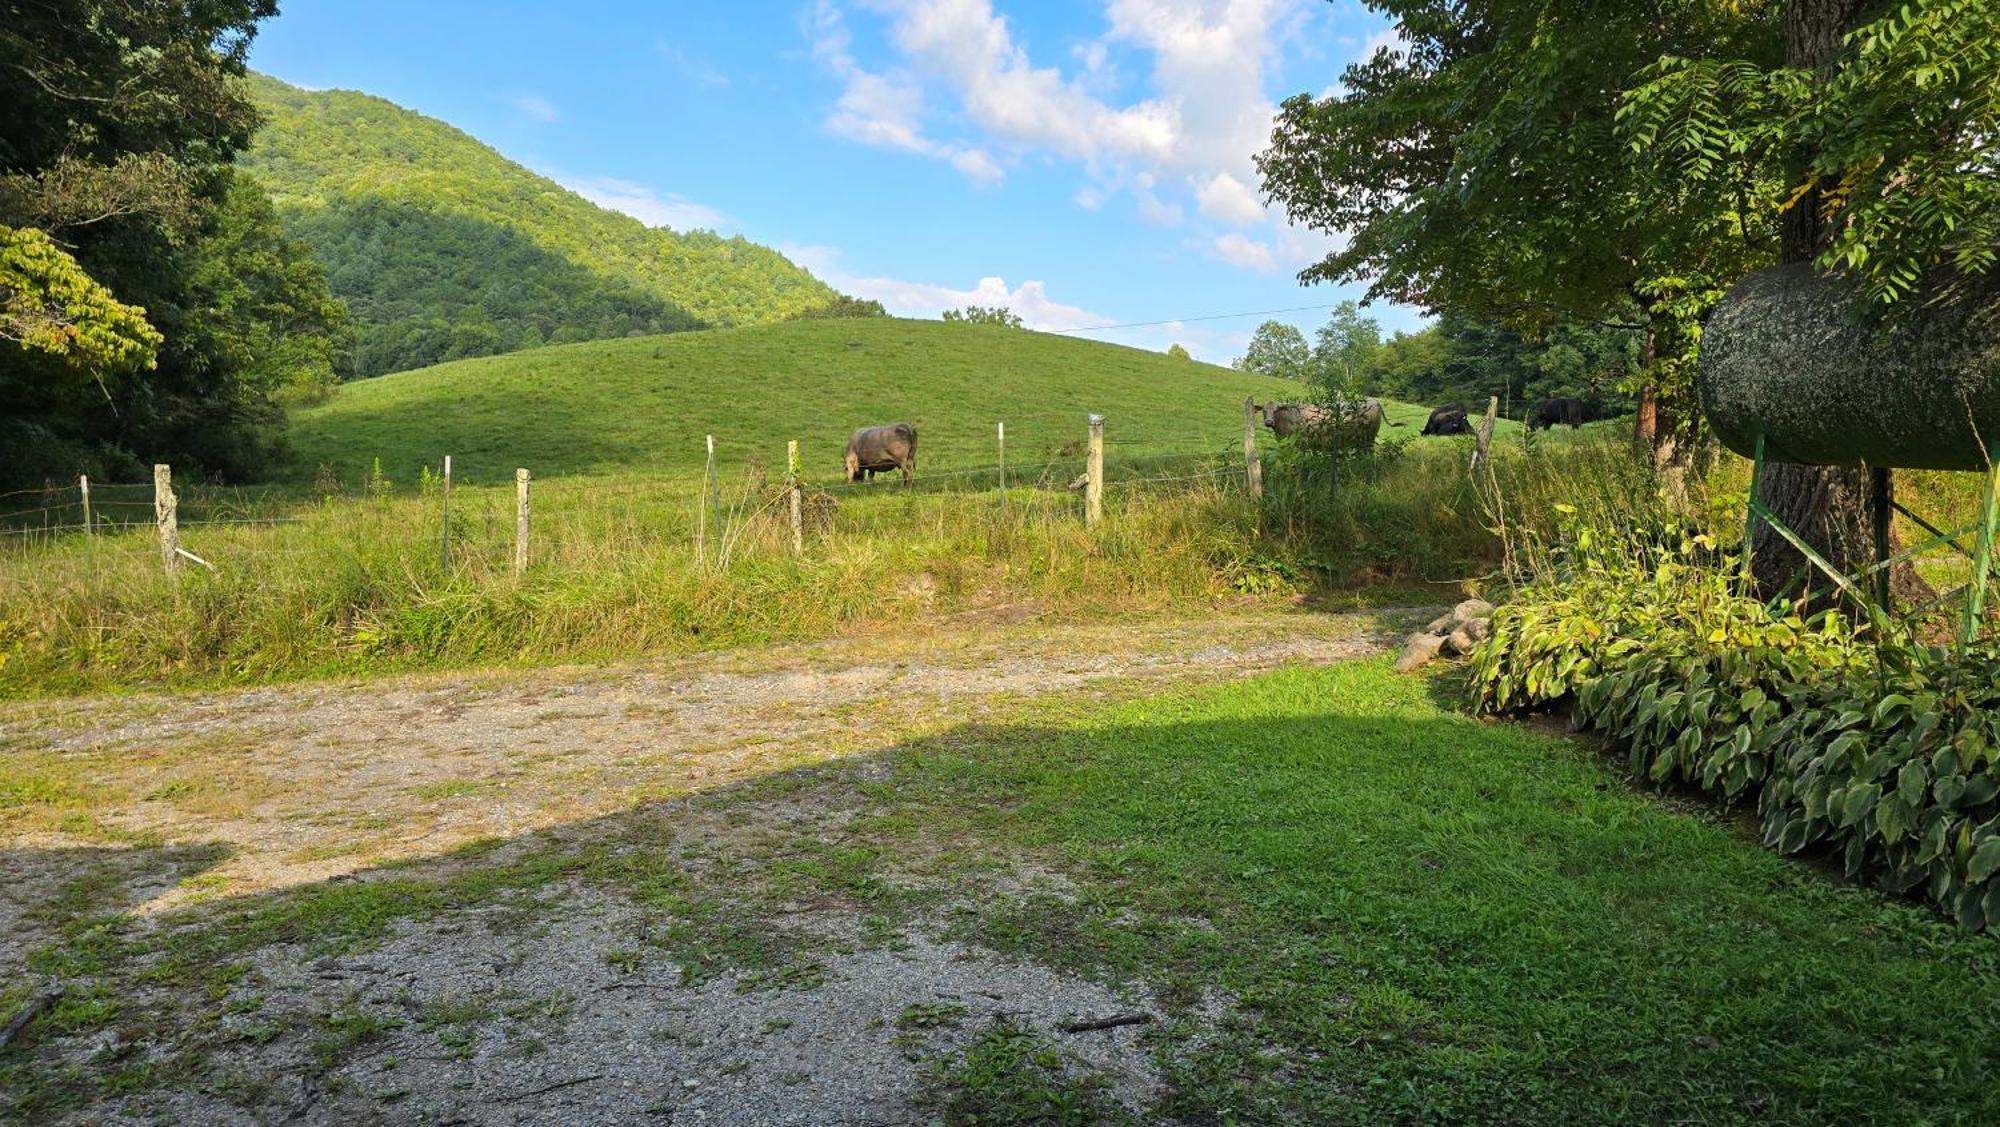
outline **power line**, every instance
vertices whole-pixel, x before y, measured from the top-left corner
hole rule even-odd
[[[1140,327],[1153,327],[1163,325],[1273,315],[1283,313],[1314,311],[1332,308],[1324,304],[1250,312],[1175,318],[1149,322],[1103,325],[1061,329],[1040,330],[1052,334],[1081,333]]]

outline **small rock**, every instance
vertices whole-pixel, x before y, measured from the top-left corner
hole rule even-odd
[[[1451,616],[1452,624],[1458,626],[1472,620],[1490,618],[1495,609],[1491,603],[1478,599],[1468,599],[1455,606]]]
[[[1482,641],[1491,635],[1491,618],[1475,618],[1463,624],[1462,628],[1474,642]]]
[[[1395,665],[1396,672],[1407,673],[1414,671],[1437,657],[1445,641],[1442,637],[1426,632],[1419,632],[1409,637]]]
[[[683,1082],[684,1089],[693,1090],[699,1088],[699,1080],[690,1078]]]
[[[1444,653],[1454,656],[1468,656],[1477,644],[1477,640],[1472,636],[1467,623],[1454,631],[1445,639],[1442,648]]]
[[[1432,621],[1423,632],[1440,635],[1447,634],[1455,624],[1453,613],[1448,612]]]

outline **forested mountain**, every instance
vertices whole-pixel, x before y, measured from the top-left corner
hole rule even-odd
[[[597,206],[442,122],[367,95],[343,91],[305,91],[264,76],[251,76],[254,99],[268,121],[240,161],[267,185],[289,234],[313,246],[336,293],[350,306],[356,332],[354,372],[369,375],[551,343],[777,320],[831,302],[834,292],[770,247],[705,231],[673,232]]]

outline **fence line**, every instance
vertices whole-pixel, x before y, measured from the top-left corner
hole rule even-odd
[[[1247,434],[1248,462],[1232,469],[1228,442],[1204,431],[1190,448],[1163,448],[1160,435],[1134,439],[1092,414],[1057,456],[1043,461],[1010,461],[1005,423],[993,428],[993,462],[918,473],[904,486],[802,474],[798,441],[787,441],[781,470],[756,457],[730,471],[737,476],[726,500],[717,437],[704,440],[705,471],[691,499],[685,481],[557,478],[535,484],[531,543],[530,470],[516,470],[515,527],[506,529],[499,486],[473,495],[470,510],[455,493],[451,457],[421,468],[420,497],[439,490],[433,530],[426,517],[404,538],[382,536],[385,507],[354,537],[307,543],[203,537],[203,533],[286,528],[342,530],[352,520],[368,521],[369,505],[389,503],[397,494],[382,490],[320,492],[316,501],[278,487],[174,486],[170,467],[157,465],[155,483],[96,482],[81,476],[71,485],[19,490],[0,496],[36,497],[51,503],[0,513],[0,523],[38,517],[61,522],[0,530],[10,552],[52,550],[80,531],[96,546],[79,558],[99,567],[142,542],[128,534],[151,525],[163,572],[177,577],[186,561],[207,569],[240,572],[257,560],[346,554],[354,558],[407,554],[427,541],[441,571],[450,573],[463,558],[525,575],[537,559],[532,544],[552,544],[541,557],[556,560],[567,545],[587,546],[595,539],[688,544],[697,566],[726,566],[749,538],[803,555],[809,522],[817,539],[834,531],[832,497],[993,495],[999,512],[1012,516],[1008,495],[1026,489],[1046,497],[1020,514],[1081,517],[1088,527],[1100,523],[1108,490],[1127,497],[1145,488],[1228,481],[1240,474],[1254,493],[1260,464],[1254,431]]]

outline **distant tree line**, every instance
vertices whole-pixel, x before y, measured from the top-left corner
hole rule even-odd
[[[1384,341],[1378,323],[1350,301],[1341,303],[1310,343],[1295,326],[1272,320],[1258,326],[1236,368],[1297,381],[1321,392],[1316,397],[1381,396],[1427,405],[1458,402],[1481,407],[1489,396],[1502,399],[1517,417],[1532,403],[1551,397],[1578,397],[1615,412],[1631,409],[1631,388],[1641,372],[1642,333],[1629,329],[1561,322],[1533,336],[1463,314],[1447,313],[1421,331],[1396,333]]]
[[[877,318],[889,316],[880,301],[862,299],[843,294],[835,294],[833,298],[825,303],[792,313],[787,319],[795,321],[836,319]]]
[[[954,323],[983,324],[1012,328],[1024,328],[1023,319],[1004,306],[991,306],[968,305],[961,309],[944,310],[941,320]]]

